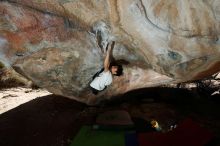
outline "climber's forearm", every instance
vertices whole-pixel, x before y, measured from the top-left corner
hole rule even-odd
[[[110,58],[112,47],[111,49],[111,45],[110,43],[107,47],[106,58],[105,56],[104,65],[104,71],[108,71],[109,69],[110,62]]]

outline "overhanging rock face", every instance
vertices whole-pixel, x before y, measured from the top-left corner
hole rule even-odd
[[[26,77],[30,79],[39,86],[44,88],[53,93],[67,97],[89,104],[94,104],[114,96],[139,88],[156,86],[168,83],[176,83],[199,79],[210,75],[220,70],[220,0],[186,0],[182,1],[176,0],[77,0],[9,0],[0,2],[0,61],[6,66],[11,66],[17,71]],[[93,75],[103,67],[104,50],[100,48],[105,47],[112,40],[117,41],[112,54],[114,59],[122,63],[124,70],[124,75],[120,77],[114,77],[113,84],[96,96],[92,94],[89,88],[89,83]]]

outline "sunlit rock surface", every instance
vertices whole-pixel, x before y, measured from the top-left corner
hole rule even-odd
[[[12,67],[18,72],[31,80],[39,86],[44,88],[53,93],[64,96],[89,104],[94,104],[110,98],[138,88],[157,86],[169,83],[179,83],[198,79],[206,77],[220,70],[220,0],[186,0],[182,1],[176,0],[69,0],[9,0],[0,2],[0,62],[7,67]],[[113,51],[113,58],[122,63],[124,68],[124,75],[120,77],[114,77],[113,84],[96,96],[92,94],[89,88],[89,83],[93,75],[102,68],[105,51],[103,48],[112,40],[117,41]]]

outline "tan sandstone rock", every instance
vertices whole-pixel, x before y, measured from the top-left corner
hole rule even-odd
[[[31,80],[39,86],[44,88],[53,93],[64,96],[89,104],[94,104],[111,97],[119,95],[131,90],[147,87],[158,86],[163,84],[184,82],[198,79],[206,77],[220,70],[220,2],[217,0],[185,0],[183,1],[175,0],[68,0],[11,0],[0,2],[0,61],[7,67],[13,66],[15,70]],[[114,77],[113,84],[96,96],[92,94],[89,88],[89,83],[93,75],[103,67],[104,52],[103,48],[112,40],[116,41],[116,45],[113,51],[113,55],[114,59],[122,63],[124,68],[124,75],[119,77]]]

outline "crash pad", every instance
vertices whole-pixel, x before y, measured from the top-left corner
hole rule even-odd
[[[128,146],[139,146],[137,137],[137,133],[135,132],[126,132],[125,135],[125,145]]]
[[[179,123],[177,127],[172,131],[165,133],[154,132],[144,133],[140,133],[138,136],[139,146],[203,146],[209,142],[213,137],[212,133],[208,130],[199,126],[199,124],[190,119],[185,119],[185,120]]]
[[[103,125],[109,125],[126,126],[133,125],[133,123],[130,116],[128,112],[123,110],[114,110],[110,111],[106,111],[102,113],[99,114],[96,119],[96,124]]]
[[[126,134],[122,131],[111,131],[93,130],[91,126],[83,126],[80,130],[76,136],[73,140],[70,146],[125,146],[124,134]]]

